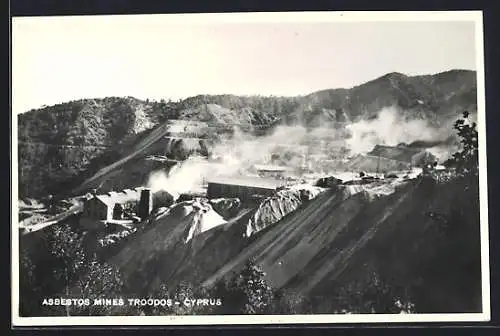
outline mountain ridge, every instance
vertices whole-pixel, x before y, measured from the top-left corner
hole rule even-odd
[[[234,94],[230,93],[216,94],[205,94],[201,93],[195,95],[177,99],[177,101],[185,101],[194,98],[209,96],[223,96],[247,98],[263,97],[276,98],[288,98],[305,97],[325,91],[336,90],[348,90],[385,78],[389,78],[394,76],[415,77],[420,77],[422,78],[436,76],[445,76],[451,74],[458,74],[477,73],[476,70],[455,68],[435,73],[413,75],[409,75],[396,71],[385,74],[368,81],[348,87],[347,86],[335,88],[321,89],[301,94],[291,95],[281,95],[269,94],[265,95],[255,94]],[[159,102],[163,100],[172,102],[175,100],[164,98],[159,100],[155,99],[145,98],[141,99],[134,96],[104,96],[102,97],[91,97],[69,100],[61,103],[50,105],[43,105],[39,107],[29,109],[18,113],[18,115],[49,109],[62,104],[66,104],[88,100],[122,99],[129,99],[144,102]]]

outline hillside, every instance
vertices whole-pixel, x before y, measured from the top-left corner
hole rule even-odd
[[[182,160],[191,151],[193,146],[178,142],[176,149],[166,153],[162,144],[151,142],[145,146],[143,141],[149,134],[169,120],[189,120],[205,122],[208,127],[203,134],[194,134],[196,138],[209,138],[215,141],[223,134],[231,133],[235,125],[248,132],[258,135],[272,132],[275,126],[285,124],[291,125],[298,124],[308,127],[335,127],[344,123],[373,118],[384,107],[396,107],[407,118],[424,118],[437,125],[445,123],[451,118],[466,109],[476,111],[476,73],[471,71],[453,70],[439,74],[412,77],[397,73],[392,73],[349,89],[334,89],[315,92],[308,95],[296,97],[262,97],[258,96],[242,97],[231,95],[200,95],[176,102],[166,102],[142,101],[131,97],[123,98],[85,99],[29,111],[18,116],[19,166],[19,192],[21,197],[42,197],[75,187],[107,166],[130,156],[139,146],[143,152],[139,156],[161,153],[174,160]],[[200,143],[197,151],[207,152],[209,143]],[[170,134],[166,131],[157,131],[157,141]],[[179,137],[194,137],[190,134]]]
[[[473,181],[459,180],[437,185],[431,180],[417,179],[380,192],[376,185],[365,185],[360,187],[326,191],[250,239],[242,235],[249,217],[245,211],[225,224],[198,235],[187,245],[183,239],[189,221],[158,221],[152,229],[139,235],[109,261],[117,265],[138,293],[150,293],[156,291],[161,283],[168,283],[171,287],[186,281],[196,286],[202,284],[209,287],[241,269],[249,259],[254,260],[264,271],[271,287],[314,299],[319,297],[324,304],[336,294],[336,290],[357,283],[367,282],[373,270],[392,287],[409,296],[420,312],[472,312],[480,310],[480,265],[478,201],[477,184]],[[316,309],[330,309],[321,304]],[[463,269],[468,269],[467,276],[463,276]],[[461,208],[450,206],[459,203]]]
[[[441,122],[456,114],[457,109],[468,109],[474,112],[477,108],[476,97],[476,73],[472,71],[458,70],[453,70],[437,74],[424,76],[409,76],[399,73],[390,73],[378,78],[350,89],[333,89],[315,92],[304,97],[301,101],[301,106],[289,117],[300,121],[304,121],[309,124],[318,125],[322,122],[352,122],[361,119],[369,119],[375,117],[377,112],[387,106],[397,106],[410,118],[425,118],[437,123]]]
[[[292,189],[287,198],[283,192],[260,203],[236,203],[232,200],[209,202],[203,199],[179,202],[166,210],[153,215],[144,226],[116,243],[99,251],[99,256],[119,273],[124,285],[121,291],[132,297],[147,297],[159,291],[165,283],[170,289],[188,284],[194,288],[204,287],[209,289],[240,271],[251,258],[265,273],[265,281],[276,291],[281,291],[309,300],[313,307],[296,306],[296,312],[330,313],[341,307],[358,307],[389,295],[391,300],[401,299],[412,303],[418,313],[457,313],[477,312],[481,310],[481,288],[478,184],[477,177],[469,176],[439,182],[431,177],[378,181],[355,185],[344,185],[324,190],[311,199],[303,199],[298,206]],[[38,281],[44,281],[43,269],[51,267],[51,258],[43,257],[51,248],[43,244],[51,241],[49,232],[38,232],[34,235],[23,236],[21,242],[23,247],[32,251],[31,261],[40,267]],[[130,314],[127,307],[112,307],[111,314]],[[65,240],[55,242],[65,247],[76,248],[74,237],[72,242]],[[77,223],[78,217],[67,219],[70,225]],[[93,240],[91,233],[83,233],[84,239]],[[224,210],[227,206],[234,207],[230,215]],[[392,308],[379,306],[383,313]],[[97,278],[90,278],[93,284]],[[51,288],[57,293],[59,288]]]

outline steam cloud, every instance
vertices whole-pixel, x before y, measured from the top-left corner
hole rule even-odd
[[[393,146],[403,143],[408,143],[417,140],[429,141],[434,140],[439,136],[438,131],[430,127],[428,123],[424,120],[419,119],[409,120],[404,120],[398,112],[396,108],[387,108],[380,111],[376,119],[372,120],[364,120],[348,125],[347,128],[352,134],[351,138],[346,140],[348,147],[353,154],[362,154],[368,152],[377,144],[381,144]]]
[[[167,173],[163,171],[152,172],[146,185],[154,192],[161,190],[166,191],[176,198],[181,194],[197,191],[207,178],[222,176],[232,176],[242,174],[247,174],[253,165],[259,163],[263,164],[270,163],[272,154],[277,152],[277,144],[292,149],[298,147],[308,132],[304,127],[296,126],[290,127],[284,126],[277,128],[272,135],[264,137],[256,137],[235,128],[232,137],[224,139],[211,149],[211,158],[191,157],[175,166]]]
[[[379,112],[377,118],[370,120],[362,120],[351,124],[346,127],[350,137],[346,137],[341,131],[325,123],[320,127],[309,129],[302,125],[286,126],[278,126],[270,136],[254,136],[235,128],[231,137],[223,139],[211,149],[211,159],[191,157],[175,166],[167,173],[162,171],[152,173],[147,184],[153,191],[164,190],[176,197],[180,194],[196,191],[203,184],[206,179],[221,176],[232,176],[240,174],[248,174],[253,164],[276,164],[273,160],[273,156],[279,155],[280,159],[279,164],[297,167],[305,163],[305,154],[317,153],[323,151],[337,150],[341,145],[346,148],[350,155],[363,154],[372,150],[375,145],[380,144],[395,146],[400,143],[411,144],[415,146],[425,147],[440,160],[444,160],[456,149],[450,140],[454,132],[451,121],[440,128],[432,127],[426,120],[405,118],[403,113],[396,108],[385,108]]]
[[[186,161],[176,164],[168,173],[162,170],[151,173],[146,186],[154,193],[158,191],[167,191],[176,199],[183,193],[192,192],[198,189],[205,179],[210,175],[210,171],[219,167],[215,167],[209,163],[190,156]]]
[[[351,137],[345,140],[352,154],[364,154],[370,151],[375,145],[380,144],[394,146],[404,143],[413,147],[425,148],[434,155],[441,161],[449,157],[451,153],[457,150],[456,136],[453,129],[454,118],[447,121],[440,127],[432,126],[427,120],[421,119],[407,119],[401,111],[394,107],[390,107],[381,110],[375,119],[371,120],[364,120],[348,125],[347,128],[351,133]]]

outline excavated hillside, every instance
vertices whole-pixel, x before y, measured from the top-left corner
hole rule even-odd
[[[353,121],[373,118],[382,108],[395,106],[408,118],[424,118],[437,125],[448,122],[450,118],[468,109],[472,114],[477,109],[476,94],[476,73],[472,71],[454,70],[434,75],[412,77],[397,73],[389,74],[350,89],[334,89],[315,92],[305,96],[291,97],[241,97],[230,95],[204,95],[192,97],[178,102],[160,102],[142,101],[131,97],[123,98],[85,99],[29,111],[18,116],[19,182],[20,197],[41,197],[72,189],[101,170],[110,172],[129,159],[131,154],[146,150],[164,155],[165,150],[159,141],[164,137],[152,137],[151,134],[157,134],[162,124],[169,120],[190,120],[207,122],[210,127],[201,138],[216,140],[222,134],[231,133],[234,125],[258,135],[269,134],[277,125],[298,123],[309,128],[327,125],[341,125]],[[182,160],[193,145],[180,142],[170,155],[171,159]],[[210,143],[199,144],[202,152],[209,150]],[[145,144],[144,139],[153,139],[157,140]],[[193,136],[184,134],[180,138],[193,138]]]
[[[366,283],[373,269],[389,284],[409,295],[419,312],[478,312],[481,308],[481,291],[478,184],[476,179],[459,178],[439,183],[431,178],[419,177],[411,180],[398,179],[382,180],[360,185],[343,185],[322,191],[310,200],[305,199],[294,209],[293,192],[288,197],[268,198],[261,203],[245,204],[234,200],[209,202],[202,199],[180,203],[172,207],[143,231],[135,234],[108,261],[118,266],[124,277],[128,294],[143,295],[154,292],[164,283],[172,288],[183,282],[210,287],[241,269],[250,258],[266,272],[266,279],[273,288],[290,291],[302,296],[324,301],[333,298],[337,289],[356,283]],[[269,216],[271,212],[262,210],[271,199],[283,201],[275,209],[290,209],[285,215]],[[248,228],[255,229],[255,220],[262,223],[269,221],[248,237]],[[214,209],[233,209],[231,215],[220,216]]]
[[[208,155],[207,148],[210,144],[209,140],[198,138],[184,138],[171,134],[171,130],[176,126],[175,122],[168,121],[149,131],[139,139],[134,142],[132,146],[123,146],[119,159],[106,165],[100,165],[100,169],[93,170],[89,170],[73,181],[73,187],[70,192],[72,194],[80,194],[85,192],[92,188],[98,188],[102,191],[107,191],[111,188],[118,188],[123,187],[123,180],[128,186],[141,185],[145,183],[150,173],[162,169],[167,171],[179,161],[187,159],[191,154]],[[148,156],[155,155],[162,154],[165,160],[148,160]]]
[[[21,196],[43,196],[54,191],[49,186],[61,183],[80,174],[95,163],[93,159],[102,156],[109,156],[108,160],[117,160],[117,155],[113,149],[121,143],[154,126],[156,122],[146,113],[150,106],[134,98],[117,98],[111,97],[103,99],[88,99],[70,102],[27,112],[18,116],[19,176],[19,191]]]
[[[321,250],[331,243],[338,233],[348,225],[350,221],[370,203],[386,195],[393,193],[407,182],[403,181],[384,182],[375,182],[370,184],[342,186],[330,189],[320,194],[312,201],[307,203],[296,211],[285,217],[274,226],[263,233],[232,260],[219,269],[216,273],[205,281],[205,285],[210,285],[215,283],[226,275],[238,271],[250,257],[260,264],[268,274],[268,279],[275,288],[281,288],[313,259]]]
[[[280,222],[253,242],[203,283],[209,286],[242,267],[248,258],[252,258],[266,271],[266,278],[274,288],[287,289],[305,296],[323,298],[332,297],[332,290],[359,281],[365,281],[369,270],[374,269],[392,285],[409,291],[413,301],[420,312],[478,312],[481,308],[481,292],[478,181],[454,180],[441,185],[426,179],[415,179],[394,187],[394,193],[387,189],[378,194],[367,184],[356,190],[328,191]]]
[[[265,279],[274,290],[281,290],[310,300],[318,313],[332,313],[330,304],[342,298],[364,302],[374,297],[353,297],[353,291],[366,292],[380,285],[375,275],[391,288],[395,300],[399,297],[411,302],[419,313],[481,312],[481,265],[479,221],[479,190],[477,177],[453,177],[439,181],[429,176],[419,176],[411,179],[395,178],[339,184],[323,189],[303,185],[286,188],[265,199],[243,202],[237,199],[213,199],[197,198],[176,203],[167,208],[157,209],[146,223],[142,223],[135,232],[129,234],[110,246],[99,250],[100,257],[118,268],[125,285],[122,294],[131,297],[147,297],[154,294],[164,284],[173,289],[184,283],[190,284],[195,288],[202,286],[209,288],[240,271],[250,258],[265,271]],[[45,269],[51,269],[45,233],[41,231],[22,237],[22,248],[32,250],[32,262]],[[126,307],[114,307],[114,314],[127,314]],[[76,225],[79,214],[65,220],[71,225]],[[91,243],[93,234],[78,231]]]
[[[226,220],[214,211],[208,200],[195,200],[178,203],[173,206],[159,218],[151,222],[143,232],[138,232],[118,253],[111,257],[110,262],[118,266],[122,272],[125,282],[132,293],[143,294],[159,287],[160,283],[168,282],[169,286],[174,286],[181,281],[201,282],[206,274],[214,272],[218,266],[224,264],[231,256],[242,248],[245,242],[243,235],[245,228],[244,223],[248,220],[252,207],[241,207],[233,218]]]
[[[372,203],[360,211],[337,236],[332,243],[326,246],[295,276],[285,285],[298,291],[319,297],[328,293],[330,289],[366,279],[367,270],[374,269],[393,286],[406,290],[420,312],[435,312],[439,313],[460,312],[481,312],[481,277],[479,203],[478,181],[468,178],[437,184],[431,180],[424,180],[412,182],[394,194]]]
[[[166,211],[150,220],[144,231],[138,233],[110,258],[111,262],[119,267],[123,273],[126,283],[137,293],[145,293],[158,287],[161,282],[167,281],[171,286],[183,281],[200,283],[233,256],[241,251],[249,241],[248,232],[252,230],[254,235],[272,226],[287,215],[317,196],[323,190],[309,186],[296,187],[279,191],[277,196],[268,197],[261,202],[257,200],[242,202],[237,199],[215,199],[209,200],[202,198],[176,203]],[[255,222],[259,223],[260,227],[255,227]],[[160,264],[169,266],[163,268]]]

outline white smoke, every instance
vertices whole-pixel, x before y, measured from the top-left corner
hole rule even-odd
[[[281,126],[276,128],[271,135],[260,137],[253,136],[243,132],[236,130],[232,138],[216,146],[212,151],[214,157],[221,158],[227,163],[244,169],[256,163],[269,163],[272,154],[276,154],[280,147],[292,148],[298,148],[301,143],[307,134],[306,128],[299,126]]]
[[[455,145],[452,145],[448,146],[437,146],[429,148],[426,150],[436,157],[438,161],[442,163],[451,157],[451,154],[459,150],[459,147]]]
[[[154,193],[160,191],[167,191],[167,188],[169,180],[167,175],[168,174],[163,171],[157,171],[151,173],[148,179],[146,186],[148,188]]]
[[[162,170],[153,172],[150,175],[146,186],[151,189],[153,193],[159,191],[168,191],[176,200],[180,194],[197,190],[202,184],[204,180],[210,173],[210,164],[204,160],[201,160],[195,157],[192,157],[172,167],[168,173]]]
[[[345,141],[352,154],[363,154],[372,150],[376,144],[394,146],[400,143],[410,143],[417,140],[432,141],[439,139],[444,139],[442,129],[438,129],[430,125],[429,122],[423,119],[406,119],[398,108],[390,107],[381,110],[375,119],[371,120],[362,120],[346,126],[352,136]]]
[[[191,157],[184,161],[177,164],[167,173],[163,171],[157,171],[150,174],[147,185],[153,192],[161,190],[167,191],[176,198],[181,194],[194,192],[201,189],[207,179],[219,176],[223,177],[248,174],[254,164],[264,164],[270,162],[272,154],[277,152],[277,145],[286,146],[292,149],[302,142],[307,133],[305,127],[295,126],[283,126],[277,128],[271,135],[260,137],[254,136],[235,128],[231,137],[222,140],[211,149],[211,158]]]
[[[183,193],[199,191],[206,180],[219,176],[248,175],[253,164],[274,164],[273,157],[279,154],[281,164],[291,167],[297,167],[305,162],[305,152],[310,153],[307,157],[312,162],[320,162],[324,160],[320,153],[333,152],[340,147],[345,147],[353,154],[362,154],[371,151],[375,145],[380,144],[395,146],[401,143],[410,143],[417,140],[424,141],[439,141],[444,139],[454,132],[451,124],[444,125],[440,129],[432,126],[424,119],[408,119],[402,116],[406,114],[396,108],[385,108],[379,112],[376,118],[371,120],[362,120],[346,126],[351,137],[338,139],[342,132],[325,122],[322,126],[311,130],[301,125],[287,126],[279,126],[268,136],[254,136],[235,127],[232,135],[223,139],[210,149],[211,155],[210,159],[195,157],[191,157],[172,168],[168,174],[162,171],[152,173],[147,184],[153,191],[162,190],[168,191],[175,197]],[[444,159],[450,155],[450,147],[446,145],[429,148],[430,152],[440,159]],[[314,158],[315,153],[319,155],[320,159]],[[341,161],[336,156],[334,160]]]

